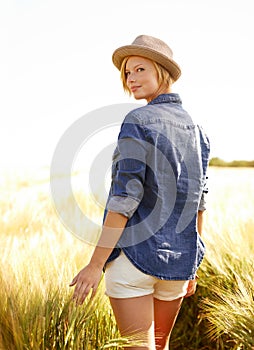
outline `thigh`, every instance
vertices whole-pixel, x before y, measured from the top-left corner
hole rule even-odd
[[[174,300],[168,301],[161,300],[154,298],[154,308],[155,330],[155,334],[156,342],[158,349],[164,349],[168,348],[168,344],[171,333],[181,307],[183,297]]]
[[[152,295],[153,294],[149,295],[138,297],[120,299],[116,298],[110,298],[111,305],[115,316],[118,327],[122,336],[128,336],[133,335],[145,343],[143,347],[137,347],[137,349],[144,349],[155,350],[154,329],[154,300]],[[130,349],[136,349],[134,347]]]

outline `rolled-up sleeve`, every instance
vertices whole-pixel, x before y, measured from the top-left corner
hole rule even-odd
[[[206,203],[206,199],[208,192],[208,180],[207,171],[209,163],[210,145],[210,144],[209,140],[207,136],[204,132],[202,128],[202,127],[199,126],[199,134],[201,150],[201,154],[203,171],[203,181],[202,192],[198,210],[202,211],[206,210],[207,206]]]
[[[145,180],[147,151],[144,128],[137,121],[129,120],[125,120],[121,127],[120,133],[119,134],[117,146],[113,155],[111,188],[106,207],[106,210],[121,213],[129,218],[134,214],[142,199],[144,190],[143,189],[143,185]]]
[[[202,192],[200,201],[198,210],[201,211],[205,211],[207,207],[206,206],[206,197],[208,193],[208,187],[207,185],[208,177],[206,176],[204,181],[203,190]]]

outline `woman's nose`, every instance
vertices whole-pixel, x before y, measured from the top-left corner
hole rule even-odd
[[[135,74],[133,73],[129,73],[127,79],[128,82],[133,82],[137,79],[135,79]]]

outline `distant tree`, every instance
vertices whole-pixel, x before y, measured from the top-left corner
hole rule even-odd
[[[214,157],[213,159],[212,157],[209,163],[210,166],[225,167],[254,167],[254,159],[253,161],[241,160],[235,160],[228,162],[225,161],[218,157]]]
[[[214,157],[216,158],[211,158],[210,162],[209,163],[210,166],[227,166],[227,163],[225,161],[218,157]]]

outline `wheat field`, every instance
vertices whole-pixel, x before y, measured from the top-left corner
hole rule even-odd
[[[68,286],[74,275],[88,260],[92,252],[93,246],[81,241],[66,229],[55,212],[50,192],[48,169],[44,168],[39,171],[2,174],[0,180],[0,246],[1,258],[0,281],[0,349],[8,350],[25,349],[66,349],[71,350],[120,349],[140,340],[124,339],[120,337],[109,303],[104,294],[103,278],[96,297],[93,301],[89,300],[81,307],[76,307],[71,300],[72,292]],[[254,225],[254,168],[217,168],[211,167],[209,174],[209,195],[203,235],[207,250],[205,259],[200,270],[199,286],[195,295],[185,300],[172,335],[170,349],[188,350],[203,349],[254,349],[254,261],[254,245],[253,241]],[[82,182],[76,174],[78,185],[75,194],[81,208],[88,214],[101,220],[103,212],[102,208],[94,206],[82,189]],[[63,204],[74,218],[76,214],[69,205],[68,198],[63,198]],[[87,234],[96,236],[99,232],[90,232],[88,226]]]

